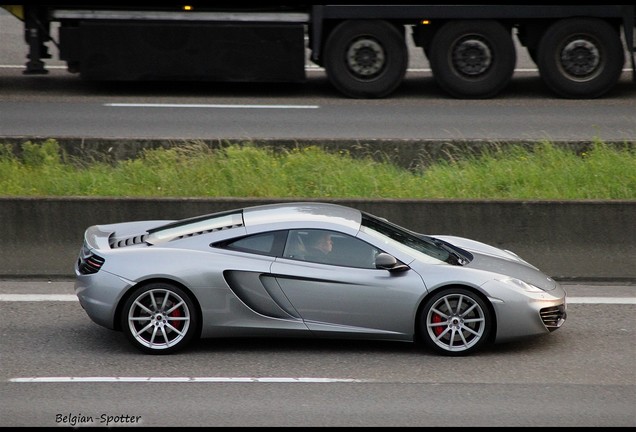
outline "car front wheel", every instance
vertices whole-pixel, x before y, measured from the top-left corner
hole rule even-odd
[[[421,315],[420,332],[424,345],[436,352],[444,355],[455,356],[471,354],[479,349],[489,338],[492,326],[492,320],[490,311],[486,304],[475,292],[462,288],[451,288],[442,290],[429,299],[425,305]]]
[[[197,327],[198,320],[196,310],[190,297],[185,291],[176,286],[166,283],[154,283],[139,288],[127,299],[124,305],[121,318],[121,328],[133,345],[144,353],[155,354],[166,354],[173,353],[186,347],[193,340]]]

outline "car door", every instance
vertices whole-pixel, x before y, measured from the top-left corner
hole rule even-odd
[[[310,262],[301,257],[288,257],[284,254],[272,263],[271,271],[282,291],[309,328],[318,335],[326,335],[332,332],[339,332],[341,337],[347,333],[355,334],[366,333],[368,337],[395,339],[409,339],[413,336],[416,307],[426,291],[422,278],[414,271],[392,272],[375,268],[373,264],[373,256],[380,251],[369,244],[358,239],[341,233],[332,232],[334,253],[340,246],[344,248],[336,259],[331,258],[330,263]],[[295,234],[303,234],[302,230],[291,230],[289,238],[297,242]]]

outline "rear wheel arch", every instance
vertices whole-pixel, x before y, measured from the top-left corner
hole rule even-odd
[[[164,280],[155,280],[133,286],[124,300],[122,299],[119,317],[119,326],[130,343],[137,349],[146,354],[162,355],[171,354],[186,348],[193,342],[200,337],[201,321],[201,313],[195,297],[190,290],[182,288],[182,284]]]
[[[114,320],[115,330],[122,331],[121,324],[123,309],[126,302],[137,289],[150,285],[150,284],[161,283],[169,284],[177,287],[186,292],[189,297],[194,304],[196,313],[198,314],[199,318],[202,316],[202,310],[197,298],[189,288],[183,284],[174,280],[167,278],[156,278],[144,280],[135,285],[131,286],[121,298],[117,305]],[[201,318],[198,321],[198,327],[196,333],[197,337],[201,332]]]

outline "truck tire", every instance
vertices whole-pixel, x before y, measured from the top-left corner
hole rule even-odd
[[[435,80],[444,91],[457,98],[466,98],[483,99],[493,97],[506,87],[511,80],[516,62],[516,53],[511,34],[503,25],[496,21],[472,20],[451,21],[443,25],[436,33],[431,42],[428,57]]]
[[[559,21],[553,24],[542,37],[539,43],[537,55],[537,63],[542,80],[553,92],[562,97],[574,99],[587,98],[596,98],[602,96],[615,86],[620,77],[625,60],[623,48],[619,32],[604,20],[589,18],[573,18]]]
[[[336,26],[327,38],[324,51],[324,64],[328,79],[336,89],[345,95],[354,98],[382,98],[393,92],[401,83],[405,75],[408,63],[408,53],[404,36],[395,26],[385,21],[377,20],[370,21],[366,20],[352,21],[343,22]]]

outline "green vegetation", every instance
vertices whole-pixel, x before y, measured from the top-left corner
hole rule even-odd
[[[407,170],[387,162],[379,162],[370,158],[354,158],[347,152],[331,153],[315,146],[283,151],[249,145],[231,145],[218,149],[212,149],[204,145],[191,144],[167,149],[145,150],[137,159],[114,161],[87,161],[70,157],[62,151],[55,140],[48,140],[40,144],[25,142],[18,157],[9,145],[0,145],[0,196],[102,196],[125,197],[292,197],[305,198],[512,199],[636,199],[636,150],[633,145],[615,148],[596,141],[587,152],[578,154],[574,151],[545,142],[531,149],[520,146],[486,151],[482,154],[438,161],[418,170]]]

